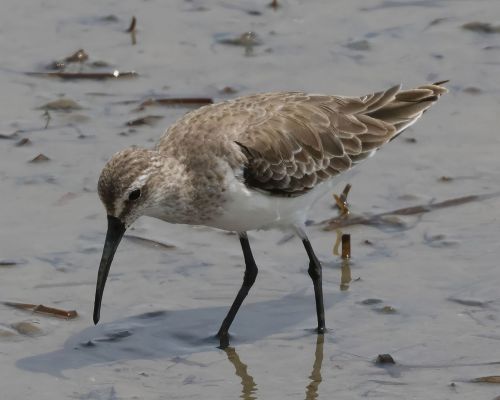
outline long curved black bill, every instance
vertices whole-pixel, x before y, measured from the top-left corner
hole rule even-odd
[[[94,323],[97,324],[100,318],[100,311],[103,293],[106,281],[113,258],[117,248],[123,236],[126,229],[125,225],[116,217],[108,215],[108,225],[106,237],[101,260],[98,273],[95,298],[93,318]]]

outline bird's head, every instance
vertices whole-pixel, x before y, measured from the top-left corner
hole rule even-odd
[[[158,174],[161,167],[162,156],[157,151],[135,148],[129,148],[115,154],[107,163],[101,173],[98,184],[98,190],[99,196],[105,207],[107,213],[108,227],[102,256],[99,268],[96,290],[94,309],[94,323],[97,323],[100,317],[100,308],[105,284],[115,252],[127,228],[139,217],[147,214],[158,207],[158,198],[153,181]]]
[[[127,229],[139,216],[148,214],[148,210],[156,206],[156,197],[154,191],[155,185],[151,184],[161,167],[161,156],[157,151],[131,147],[117,153],[107,162],[101,173],[98,183],[98,190],[99,196],[107,212],[108,217],[117,218]]]

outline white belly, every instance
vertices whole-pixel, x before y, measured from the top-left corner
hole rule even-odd
[[[228,183],[225,200],[222,213],[210,221],[207,225],[224,230],[242,232],[250,230],[275,228],[286,229],[295,226],[302,226],[306,220],[308,211],[317,199],[330,190],[332,186],[332,180],[322,183],[306,194],[296,197],[285,197],[269,195],[249,188],[234,177]]]

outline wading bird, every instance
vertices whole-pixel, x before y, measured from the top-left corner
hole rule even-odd
[[[243,283],[218,333],[221,348],[229,344],[229,327],[255,280],[258,272],[246,231],[275,228],[293,230],[301,239],[309,259],[309,275],[313,281],[319,334],[325,331],[321,265],[305,232],[306,215],[314,201],[330,190],[335,177],[351,169],[418,120],[447,90],[438,82],[409,90],[401,90],[401,86],[360,97],[329,96],[294,92],[283,92],[251,95],[200,108],[185,115],[168,129],[154,149],[128,148],[115,154],[106,164],[99,178],[98,191],[107,213],[108,227],[98,274],[94,310],[94,323],[98,322],[105,283],[116,250],[126,229],[140,216],[145,215],[173,223],[208,226],[238,233],[246,266]]]

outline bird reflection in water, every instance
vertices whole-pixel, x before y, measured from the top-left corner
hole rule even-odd
[[[240,397],[245,400],[256,400],[257,398],[255,395],[257,390],[257,386],[252,376],[248,374],[248,369],[247,365],[242,362],[239,357],[234,347],[228,347],[224,349],[224,350],[229,360],[235,368],[235,373],[241,380],[242,389],[242,393]]]
[[[351,273],[350,263],[351,255],[351,245],[350,234],[343,234],[341,230],[336,230],[336,240],[333,247],[333,254],[341,257],[341,270],[340,291],[347,291],[352,280]],[[341,246],[341,251],[338,250]]]
[[[248,372],[248,368],[246,364],[242,362],[236,351],[236,349],[232,347],[228,347],[224,350],[229,360],[235,369],[235,374],[241,379],[242,391],[240,397],[244,400],[257,400],[257,385],[253,377]],[[311,374],[309,375],[310,383],[306,386],[305,400],[315,400],[318,396],[318,390],[319,386],[322,381],[321,370],[323,359],[324,334],[318,334],[315,349],[315,357]]]
[[[309,378],[311,381],[306,389],[306,395],[305,400],[315,400],[318,396],[318,389],[321,382],[322,381],[321,370],[323,359],[323,355],[324,335],[318,335],[317,338],[315,353],[315,360],[313,364],[313,368]]]
[[[257,400],[257,385],[253,377],[249,374],[247,365],[242,362],[237,353],[235,348],[227,346],[224,350],[229,360],[235,369],[235,374],[241,379],[242,393],[240,397],[244,400]],[[352,279],[350,266],[351,250],[351,239],[349,234],[343,234],[339,229],[337,232],[337,239],[334,245],[333,254],[341,256],[341,271],[340,290],[345,291],[349,289],[349,285]],[[318,396],[318,390],[319,386],[322,381],[321,369],[323,360],[324,346],[324,334],[318,334],[315,349],[315,357],[311,374],[309,376],[310,383],[306,386],[305,400],[315,400]],[[341,246],[341,252],[338,251]]]

